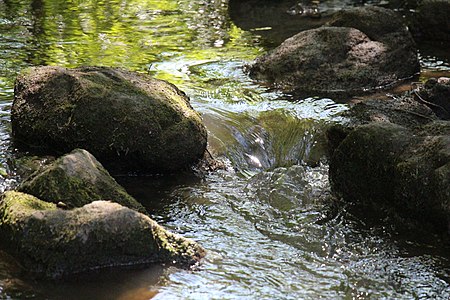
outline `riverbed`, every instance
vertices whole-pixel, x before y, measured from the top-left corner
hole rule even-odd
[[[143,204],[156,221],[173,231],[198,241],[209,252],[202,264],[192,270],[182,270],[160,264],[130,269],[99,270],[58,281],[45,281],[29,278],[10,255],[0,250],[0,299],[331,299],[450,299],[450,248],[441,244],[438,236],[421,237],[397,232],[389,223],[369,224],[348,212],[345,205],[336,205],[330,193],[324,132],[331,123],[346,121],[338,115],[348,107],[329,98],[310,97],[300,98],[282,93],[250,79],[245,72],[245,66],[258,56],[271,49],[277,43],[265,34],[270,28],[241,29],[229,16],[227,0],[112,1],[0,0],[0,191],[15,187],[18,179],[14,157],[17,152],[11,140],[10,116],[15,76],[28,66],[51,65],[70,67],[93,65],[118,67],[149,74],[175,84],[189,96],[193,107],[200,112],[208,130],[208,151],[225,163],[225,168],[199,178],[180,174],[137,176],[130,174],[114,174],[127,191]],[[450,74],[450,54],[435,46],[419,45],[422,71],[417,80]],[[357,3],[350,1],[323,1],[323,9],[335,10]]]

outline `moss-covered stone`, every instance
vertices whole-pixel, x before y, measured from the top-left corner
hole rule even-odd
[[[186,95],[173,85],[146,75],[111,68],[89,67],[70,69],[49,66],[31,68],[24,71],[17,77],[11,120],[14,139],[21,145],[47,153],[56,152],[60,154],[69,152],[76,148],[83,148],[90,152],[106,166],[124,170],[141,170],[155,172],[173,171],[186,168],[200,159],[205,152],[207,139],[207,133],[198,113],[193,110]]]
[[[333,142],[334,148],[330,161],[330,179],[333,191],[347,201],[355,205],[359,211],[384,214],[389,211],[391,215],[395,214],[421,224],[425,223],[434,225],[434,230],[446,232],[450,219],[450,131],[449,122],[441,121],[430,122],[422,127],[409,129],[393,123],[382,121],[358,126],[354,129],[347,132],[340,130],[334,130],[343,133],[341,143]],[[334,132],[332,136],[339,136]]]
[[[196,263],[205,255],[205,250],[193,241],[167,231],[145,215],[117,204],[106,201],[97,201],[79,208],[67,211],[59,209],[53,204],[42,201],[30,195],[12,191],[8,191],[3,194],[0,201],[0,235],[3,244],[7,245],[13,253],[17,254],[29,271],[39,276],[54,277],[59,277],[92,269],[115,266],[161,262],[173,263],[179,266],[186,267]]]
[[[334,151],[333,156],[330,162],[330,175],[333,189],[340,192],[344,198],[353,202],[374,201],[383,201],[391,196],[394,190],[394,168],[399,155],[410,142],[411,132],[404,128],[395,124],[382,122],[360,126],[355,129],[348,134]]]
[[[123,189],[110,175],[106,169],[88,152],[82,149],[77,149],[59,158],[52,163],[37,171],[23,182],[18,189],[19,191],[33,195],[43,200],[55,203],[62,202],[70,207],[79,207],[97,200],[109,200],[144,213],[146,209]]]

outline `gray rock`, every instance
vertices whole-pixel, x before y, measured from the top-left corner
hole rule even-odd
[[[304,31],[288,39],[271,52],[256,59],[255,63],[249,67],[250,76],[257,79],[267,81],[287,92],[295,92],[324,95],[350,95],[359,94],[392,85],[403,79],[413,76],[419,71],[419,64],[414,43],[409,33],[394,12],[389,10],[375,7],[357,8],[339,13],[325,27]]]
[[[89,151],[107,167],[127,171],[141,170],[153,172],[168,172],[187,168],[199,160],[205,152],[207,140],[207,133],[198,113],[193,110],[186,95],[173,85],[143,74],[134,73],[119,69],[96,67],[86,67],[75,69],[48,66],[27,69],[18,76],[15,86],[15,95],[11,117],[13,136],[20,145],[47,153],[67,153],[76,148],[82,148]]]

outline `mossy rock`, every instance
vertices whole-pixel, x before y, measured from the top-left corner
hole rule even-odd
[[[381,214],[389,213],[390,217],[398,215],[420,225],[430,224],[433,229],[440,232],[447,232],[450,219],[450,126],[448,121],[433,121],[419,128],[410,129],[390,122],[372,122],[347,131],[338,128],[331,136],[337,137],[341,133],[341,142],[331,141],[334,146],[330,160],[330,179],[333,191],[346,201],[352,204],[360,211]]]
[[[103,166],[99,163],[95,157],[85,150],[81,149],[77,149],[63,156],[43,168],[43,170],[39,170],[29,177],[19,186],[18,190],[22,192],[27,193],[46,201],[56,203],[62,202],[69,207],[79,207],[97,200],[108,200],[136,210],[145,213],[146,211],[144,207],[125,191],[123,187],[119,185]]]
[[[365,206],[370,203],[383,201],[393,195],[395,178],[395,173],[394,169],[400,155],[404,149],[411,141],[412,133],[405,128],[398,125],[386,122],[374,123],[360,126],[349,132],[334,151],[330,161],[330,178],[333,190],[344,198],[354,203],[360,203]]]
[[[374,7],[365,7],[352,9],[338,13],[326,26],[301,32],[286,40],[279,46],[272,51],[258,58],[249,68],[250,76],[256,79],[268,82],[284,91],[310,96],[320,95],[324,96],[343,97],[371,92],[397,83],[418,73],[420,67],[414,42],[411,36],[394,12],[386,9]]]
[[[113,68],[95,67],[86,67],[75,69],[68,69],[60,67],[48,66],[25,69],[17,78],[15,86],[11,120],[14,139],[19,146],[47,154],[63,154],[78,148],[86,149],[107,167],[123,171],[170,172],[187,168],[201,159],[206,149],[207,133],[199,114],[193,110],[187,96],[172,84],[146,75]]]
[[[55,278],[94,269],[116,266],[153,263],[158,262],[170,263],[183,267],[187,267],[198,262],[205,254],[205,250],[196,243],[190,240],[169,232],[145,215],[115,203],[104,201],[97,201],[79,208],[67,211],[58,209],[55,204],[45,202],[27,194],[13,191],[8,191],[3,194],[0,201],[0,236],[3,244],[7,246],[12,253],[18,256],[23,265],[27,266],[27,270],[35,275]]]

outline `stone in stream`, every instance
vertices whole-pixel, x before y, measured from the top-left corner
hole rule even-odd
[[[183,267],[189,267],[198,262],[205,254],[205,250],[195,242],[169,232],[147,216],[136,211],[108,201],[96,201],[79,208],[71,210],[62,210],[57,208],[55,204],[40,200],[30,195],[14,191],[8,191],[3,194],[0,201],[0,237],[2,244],[12,252],[27,269],[31,273],[38,277],[45,277],[56,278],[94,269],[116,266],[140,265],[151,263],[168,263]]]
[[[257,79],[270,82],[284,91],[289,92],[325,95],[356,95],[394,84],[399,81],[414,76],[420,69],[414,42],[410,34],[395,12],[377,7],[365,7],[346,10],[338,13],[328,22],[326,26],[301,32],[285,41],[271,52],[256,59],[253,65],[249,66],[250,76]]]
[[[124,190],[98,161],[95,157],[85,150],[81,149],[77,149],[63,156],[51,163],[38,170],[22,182],[18,189],[19,191],[30,194],[42,200],[49,202],[57,203],[61,202],[68,207],[79,207],[97,200],[109,200],[144,213],[146,212],[144,207]]]
[[[76,148],[86,149],[109,169],[125,171],[168,172],[186,169],[203,157],[206,148],[207,133],[199,114],[191,106],[188,97],[172,84],[149,76],[120,69],[101,67],[85,67],[74,69],[50,66],[28,68],[17,77],[11,119],[14,140],[21,146],[47,154],[60,154],[69,152]]]
[[[418,102],[411,95],[389,100],[368,100],[355,104],[346,114],[352,121],[347,126],[335,125],[328,130],[331,151],[329,171],[331,186],[334,193],[348,203],[366,220],[374,216],[384,220],[389,219],[404,229],[411,231],[411,228],[431,230],[437,232],[447,232],[450,227],[450,121],[439,120],[430,108]]]

